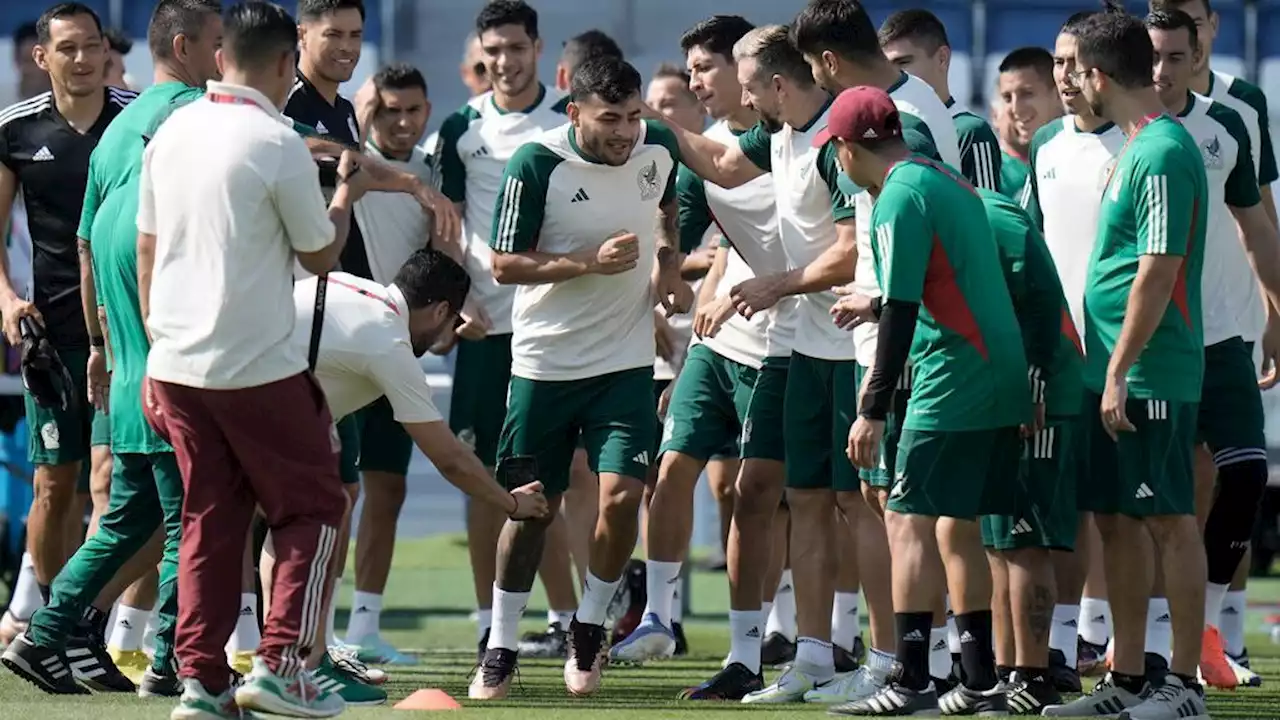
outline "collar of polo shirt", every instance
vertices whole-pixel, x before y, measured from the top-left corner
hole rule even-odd
[[[224,95],[239,98],[253,103],[278,121],[285,125],[292,126],[292,122],[284,116],[271,100],[256,89],[246,86],[210,80],[207,84],[207,93]]]

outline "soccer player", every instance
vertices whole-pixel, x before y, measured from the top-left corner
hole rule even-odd
[[[1040,47],[1023,47],[1011,51],[998,66],[997,94],[1004,118],[997,126],[1002,152],[1000,191],[1018,202],[1037,225],[1041,222],[1040,211],[1031,192],[1029,154],[1032,140],[1041,127],[1061,117],[1063,113],[1062,101],[1057,91],[1053,75],[1054,61],[1052,53]]]
[[[1031,420],[1031,400],[1020,333],[982,201],[973,187],[950,168],[910,152],[904,140],[899,111],[888,94],[876,87],[856,87],[838,96],[828,129],[849,179],[877,198],[871,220],[875,274],[885,292],[881,299],[848,296],[833,311],[838,322],[851,310],[859,320],[878,318],[877,356],[848,439],[848,455],[861,468],[879,465],[884,424],[899,378],[910,358],[914,376],[885,516],[892,551],[894,605],[898,634],[897,665],[889,683],[869,698],[834,708],[837,714],[901,715],[940,709],[946,714],[1003,713],[1007,703],[992,658],[991,580],[976,516],[1006,511],[1021,452],[1019,425]],[[961,642],[962,682],[940,698],[929,675],[930,633],[942,583],[950,585]],[[943,578],[931,573],[940,555],[947,568]]]
[[[28,547],[42,598],[47,602],[51,582],[70,555],[82,529],[83,500],[76,496],[88,491],[86,462],[92,445],[101,444],[110,433],[106,416],[95,413],[88,399],[86,376],[92,355],[101,363],[104,338],[95,321],[87,328],[80,301],[80,266],[75,243],[90,155],[105,129],[135,94],[103,85],[104,43],[97,14],[81,3],[61,3],[46,10],[37,23],[36,63],[49,75],[54,89],[0,112],[0,227],[5,227],[17,193],[22,192],[33,249],[33,281],[30,299],[24,299],[5,273],[0,273],[0,311],[11,347],[20,344],[19,320],[26,317],[40,323],[74,379],[77,403],[65,410],[40,407],[29,393],[25,398],[27,419],[31,432],[30,457],[35,466],[35,497],[28,519]],[[107,616],[94,616],[88,645],[74,650],[83,675],[112,666],[98,636],[105,628]],[[93,659],[79,656],[94,646]]]
[[[1269,120],[1267,99],[1261,89],[1241,78],[1210,69],[1210,61],[1220,21],[1209,0],[1152,0],[1151,9],[1179,9],[1191,16],[1197,26],[1199,54],[1190,88],[1236,111],[1246,123],[1263,205],[1273,224],[1277,223],[1276,206],[1271,186],[1279,176]],[[1262,679],[1250,670],[1244,631],[1246,608],[1245,591],[1249,564],[1249,548],[1240,562],[1221,607],[1220,622],[1222,638],[1230,661],[1242,684],[1249,685],[1260,683]],[[1232,288],[1232,296],[1241,307],[1247,299],[1251,306],[1244,326],[1249,335],[1263,338],[1263,369],[1276,364],[1274,341],[1266,341],[1280,322],[1277,307],[1259,307],[1258,298],[1242,274]],[[1243,498],[1235,499],[1236,491],[1227,489],[1226,507],[1220,490],[1211,508],[1198,507],[1198,516],[1202,525],[1206,523],[1205,512],[1221,515],[1213,521],[1219,528],[1247,506]],[[1197,486],[1202,488],[1200,497],[1211,491],[1213,480],[1206,471],[1211,465],[1206,447],[1197,447]],[[1206,536],[1206,543],[1219,544],[1224,540],[1215,533],[1213,540]],[[1263,387],[1269,387],[1273,377]]]
[[[675,649],[673,594],[692,528],[694,490],[704,465],[727,444],[743,437],[740,489],[730,530],[728,549],[730,592],[730,649],[725,668],[706,682],[683,693],[684,698],[738,700],[762,687],[760,653],[763,622],[761,599],[764,567],[768,560],[769,520],[775,511],[783,482],[781,437],[767,429],[755,437],[745,436],[754,390],[767,364],[786,363],[785,322],[770,322],[789,307],[780,306],[747,319],[735,311],[729,291],[753,275],[783,272],[787,265],[778,234],[772,179],[763,175],[734,189],[723,189],[682,167],[677,178],[682,244],[697,244],[714,222],[726,238],[704,282],[694,328],[697,335],[672,392],[664,425],[658,480],[649,511],[646,553],[646,614],[640,626],[611,652],[613,657],[630,661],[667,656]],[[734,45],[755,27],[741,16],[718,15],[696,24],[681,36],[692,91],[717,122],[702,135],[731,147],[760,120],[757,112],[744,103],[733,53]],[[764,476],[771,480],[772,505],[762,509],[756,488]],[[772,447],[759,443],[773,438]]]
[[[1054,660],[1045,628],[1050,627],[1056,594],[1053,554],[1073,552],[1077,527],[1076,482],[1078,455],[1076,438],[1082,394],[1082,344],[1069,314],[1059,278],[1041,233],[1014,200],[993,191],[979,189],[990,226],[999,249],[1005,277],[1022,334],[1037,415],[1025,441],[1025,465],[1020,481],[1014,485],[1014,513],[982,517],[983,541],[988,550],[994,584],[993,613],[997,670],[1010,669],[1005,681],[1007,704],[1017,714],[1038,714],[1044,707],[1062,702],[1053,674]],[[1078,675],[1073,686],[1079,691]]]
[[[605,56],[623,60],[623,52],[615,40],[601,30],[591,29],[572,37],[563,44],[562,52],[556,67],[556,89],[563,93],[569,93],[573,76],[580,65],[588,59],[599,56]]]
[[[508,162],[494,214],[492,271],[498,283],[519,285],[513,308],[512,373],[506,417],[498,451],[498,477],[506,486],[533,474],[544,483],[552,511],[557,511],[579,435],[600,478],[600,515],[581,601],[569,628],[565,683],[572,695],[590,695],[598,688],[606,658],[605,614],[635,545],[643,482],[656,448],[652,369],[654,346],[652,299],[656,293],[668,312],[688,311],[692,293],[679,277],[674,183],[680,153],[670,131],[660,124],[641,120],[640,75],[632,66],[611,57],[587,60],[574,74],[568,124],[551,130],[522,146]],[[518,626],[540,558],[547,520],[507,521],[500,538],[492,630],[484,660],[470,687],[471,698],[488,699],[505,695],[515,669]]]
[[[961,170],[974,186],[999,191],[1002,159],[997,138],[988,122],[955,100],[949,89],[949,75],[952,52],[944,25],[932,12],[922,9],[897,11],[885,19],[879,30],[879,38],[887,58],[901,69],[922,79],[932,87],[948,108],[955,123],[961,154]]]
[[[449,425],[489,469],[495,468],[511,372],[512,311],[517,288],[494,281],[490,246],[495,206],[503,191],[505,166],[521,145],[564,123],[568,98],[538,82],[537,62],[542,50],[537,11],[521,0],[504,0],[485,5],[475,22],[492,91],[476,97],[446,119],[441,128],[438,152],[442,192],[455,203],[466,222],[465,264],[472,279],[470,299],[476,316],[458,330],[457,360],[450,411]],[[505,519],[495,508],[482,503],[467,504],[467,534],[479,618],[477,634],[482,651],[491,628],[498,537]],[[565,637],[577,600],[566,543],[558,542],[543,562],[553,573],[542,572],[553,614],[547,630],[521,648],[533,656],[563,657]]]
[[[106,30],[104,34],[108,47],[108,55],[105,70],[105,82],[108,86],[126,89],[131,89],[126,76],[125,58],[132,49],[133,41],[120,30],[114,28]]]
[[[1085,286],[1086,418],[1089,423],[1089,473],[1083,476],[1097,498],[1096,518],[1103,541],[1109,596],[1115,617],[1113,672],[1088,696],[1045,712],[1060,716],[1111,714],[1123,709],[1134,720],[1150,720],[1207,714],[1195,671],[1200,659],[1205,587],[1205,550],[1195,520],[1192,452],[1205,362],[1200,291],[1210,199],[1203,156],[1194,139],[1165,109],[1151,79],[1152,42],[1141,20],[1121,13],[1103,13],[1087,19],[1077,30],[1076,76],[1084,98],[1096,115],[1116,123],[1128,137],[1104,183],[1097,239]],[[1173,634],[1173,656],[1163,686],[1144,697],[1143,621],[1152,581],[1148,532],[1155,540],[1157,559],[1163,567]]]
[[[1223,600],[1237,566],[1242,560],[1268,474],[1261,397],[1253,362],[1253,345],[1259,339],[1243,321],[1250,319],[1257,293],[1251,292],[1260,280],[1269,304],[1277,302],[1280,241],[1261,201],[1248,131],[1239,114],[1219,102],[1191,94],[1189,87],[1200,50],[1195,22],[1181,10],[1153,11],[1145,20],[1156,52],[1155,85],[1167,110],[1177,115],[1202,152],[1209,185],[1208,223],[1202,284],[1205,372],[1197,429],[1215,457],[1222,482],[1204,535],[1209,583],[1206,591],[1205,630],[1200,669],[1206,684],[1233,689],[1240,681],[1229,661],[1217,628]],[[1226,210],[1235,222],[1223,216]]]
[[[814,0],[796,17],[791,36],[808,61],[818,82],[833,92],[863,84],[882,88],[890,95],[899,111],[909,149],[960,169],[962,163],[955,123],[933,87],[896,67],[885,57],[875,28],[862,5],[851,0]],[[888,419],[882,466],[859,472],[872,507],[882,516],[895,469],[894,465],[901,418],[909,396],[909,373],[894,399],[894,411]],[[853,290],[867,298],[881,295],[873,270],[870,228],[872,197],[865,193],[856,193],[858,258]],[[953,652],[959,653],[959,637],[947,615],[944,598],[939,595],[937,625],[931,632],[930,666],[933,677],[944,682],[951,673]],[[865,522],[859,532],[859,546],[877,547],[880,563],[861,562],[863,587],[889,588],[886,541],[881,538],[883,526]],[[867,594],[867,605],[871,618],[873,647],[887,655],[891,653],[890,595]],[[853,328],[860,387],[868,379],[876,354],[876,325],[865,323]]]

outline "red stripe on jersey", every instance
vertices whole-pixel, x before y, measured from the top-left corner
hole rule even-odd
[[[400,315],[401,311],[391,300],[372,293],[366,290],[340,280],[331,276],[327,276],[329,283],[346,288],[366,297],[377,300],[382,303],[396,314]]]
[[[1084,352],[1082,341],[1074,324],[1068,308],[1063,307],[1061,314],[1061,332],[1072,344],[1080,355],[1083,356]]]
[[[1193,251],[1193,242],[1197,228],[1198,212],[1200,201],[1198,197],[1193,203],[1192,210],[1192,222],[1189,230],[1186,248],[1186,254],[1179,268],[1176,280],[1171,295],[1171,301],[1178,310],[1187,327],[1192,327],[1192,320],[1190,311],[1187,287],[1187,271],[1190,258]]]
[[[935,233],[926,272],[922,303],[940,325],[961,336],[980,354],[984,361],[990,357],[974,315],[956,281],[955,271],[938,237]]]

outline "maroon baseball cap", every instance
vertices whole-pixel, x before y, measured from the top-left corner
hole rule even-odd
[[[827,116],[827,127],[817,134],[812,143],[814,147],[821,147],[834,137],[849,141],[878,140],[903,136],[899,112],[890,95],[880,88],[869,86],[857,86],[843,91],[834,99]]]

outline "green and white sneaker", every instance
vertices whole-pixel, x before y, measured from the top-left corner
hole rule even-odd
[[[303,718],[328,718],[340,714],[345,708],[346,703],[339,695],[319,687],[308,672],[302,672],[292,679],[280,677],[273,672],[260,657],[254,657],[252,672],[244,678],[244,683],[235,689],[235,702],[242,708],[272,714]]]
[[[170,720],[256,720],[257,716],[239,707],[230,689],[216,696],[208,692],[198,680],[185,680],[185,688],[181,695],[179,705],[170,713]]]
[[[803,702],[807,693],[815,689],[819,684],[814,678],[795,664],[786,668],[778,678],[770,685],[759,691],[751,693],[742,698],[742,702],[746,704],[775,704]]]
[[[386,702],[388,696],[386,690],[364,683],[360,677],[349,669],[336,664],[329,655],[325,653],[319,666],[312,674],[312,680],[320,689],[339,695],[347,705],[358,706],[369,706],[380,705]]]

